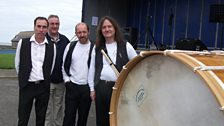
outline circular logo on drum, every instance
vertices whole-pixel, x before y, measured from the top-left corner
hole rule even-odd
[[[137,92],[136,97],[136,102],[138,106],[140,106],[144,100],[146,96],[146,94],[144,88],[141,86]]]

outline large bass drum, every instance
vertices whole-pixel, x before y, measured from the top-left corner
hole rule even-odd
[[[110,111],[110,125],[113,126],[224,126],[224,70],[224,55],[223,51],[205,52],[186,51],[174,50],[167,50],[165,51],[147,51],[143,52],[125,65],[121,72],[115,85],[113,88]]]

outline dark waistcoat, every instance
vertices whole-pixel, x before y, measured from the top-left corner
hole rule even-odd
[[[119,72],[121,71],[123,66],[129,61],[127,53],[126,44],[126,42],[122,42],[124,43],[117,43],[117,51],[116,62],[115,66]],[[95,72],[94,81],[95,87],[99,82],[101,73],[103,65],[103,61],[102,58],[103,56],[100,49],[98,48],[96,48],[95,66]]]
[[[22,42],[20,53],[19,73],[18,75],[19,85],[20,89],[24,88],[28,83],[28,81],[31,71],[32,67],[31,58],[31,45],[30,38],[25,38],[27,39],[23,39]],[[54,54],[54,47],[52,43],[48,43],[47,45],[46,43],[45,53],[44,62],[42,67],[43,71],[44,81],[45,84],[48,88],[50,85],[50,77],[53,60]]]

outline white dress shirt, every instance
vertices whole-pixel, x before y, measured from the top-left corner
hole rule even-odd
[[[30,75],[28,81],[33,81],[44,80],[43,74],[43,70],[42,68],[44,60],[45,54],[45,44],[49,42],[47,41],[46,37],[42,43],[38,43],[35,39],[35,35],[34,35],[30,38],[31,46],[31,57],[32,67]],[[19,72],[20,55],[20,51],[22,43],[22,38],[18,43],[16,52],[15,61],[15,67],[18,74]],[[55,45],[54,48],[54,59],[52,67],[53,70],[54,62],[55,62],[56,50]],[[22,58],[26,58],[28,57],[24,57]]]

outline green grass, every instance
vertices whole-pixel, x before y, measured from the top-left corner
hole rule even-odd
[[[14,69],[15,67],[14,62],[15,54],[0,54],[0,69]]]

